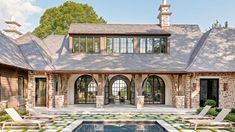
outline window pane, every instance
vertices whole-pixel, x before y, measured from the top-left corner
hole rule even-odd
[[[73,41],[72,39],[73,43],[73,48],[72,52],[74,53],[79,51],[79,39],[77,37],[73,37]]]
[[[93,53],[94,52],[93,47],[93,37],[87,37],[87,53]]]
[[[153,40],[153,44],[154,48],[153,46],[153,52],[156,53],[160,53],[160,38],[154,38]]]
[[[98,37],[94,37],[94,51],[95,53],[99,53],[100,51],[100,38]]]
[[[165,38],[161,38],[160,49],[161,49],[161,53],[167,53],[167,39]]]
[[[112,53],[112,45],[113,41],[112,38],[107,38],[106,42],[107,40],[106,44],[107,46],[107,53]]]
[[[134,39],[132,38],[128,38],[128,53],[133,53],[134,51]]]
[[[146,38],[140,38],[140,53],[146,53]]]
[[[85,53],[86,51],[86,37],[80,37],[80,51],[81,53]]]
[[[127,42],[126,38],[121,38],[121,53],[126,53],[127,47]]]
[[[24,77],[18,77],[18,95],[22,97],[24,97]]]
[[[113,42],[114,40],[114,46],[113,53],[119,53],[119,38],[114,38]]]
[[[147,38],[147,53],[152,53],[153,47],[153,39],[151,38]]]

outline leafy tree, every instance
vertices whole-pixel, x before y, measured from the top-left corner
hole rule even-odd
[[[40,25],[34,29],[33,34],[39,37],[40,38],[44,38],[53,33],[55,34],[59,34],[64,35],[68,33],[68,30],[71,23],[106,23],[106,22],[103,18],[98,16],[92,7],[86,4],[83,4],[70,1],[68,1],[61,5],[61,6],[48,9],[47,9],[43,15],[40,19]]]

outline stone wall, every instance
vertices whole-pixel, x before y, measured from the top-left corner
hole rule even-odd
[[[200,104],[200,79],[219,79],[219,107],[222,108],[231,108],[235,107],[235,73],[196,73],[191,76],[187,76],[186,82],[187,84],[185,89],[186,93],[186,105],[188,109],[190,106],[190,91],[191,93],[191,106],[194,108],[198,108]]]

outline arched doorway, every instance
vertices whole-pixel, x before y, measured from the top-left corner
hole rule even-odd
[[[155,75],[151,76],[150,76],[146,79],[145,80],[143,84],[143,92],[144,100],[145,104],[165,104],[165,84],[162,78],[159,77]]]
[[[97,84],[93,77],[89,75],[84,75],[80,76],[75,82],[74,89],[75,92],[74,93],[75,101],[74,99],[74,104],[92,104],[96,103],[97,88]]]
[[[127,77],[120,75],[117,76],[115,76],[109,81],[108,79],[108,85],[106,82],[105,93],[106,103],[104,104],[133,104],[134,102],[134,97],[131,96],[135,96],[134,92],[135,92],[131,82],[130,81]],[[108,97],[107,95],[108,93]]]

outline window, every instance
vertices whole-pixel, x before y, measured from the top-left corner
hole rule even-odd
[[[121,44],[121,48],[119,49],[121,49],[121,53],[127,53],[127,39],[125,38],[120,38],[121,42],[120,46]]]
[[[112,49],[113,45],[113,38],[108,37],[106,41],[107,51],[107,53],[112,53],[113,51],[113,47]]]
[[[73,38],[73,51],[72,49],[73,53],[79,52],[77,53],[99,53],[100,51],[100,39],[99,37],[91,36],[76,36],[74,37]]]
[[[20,97],[24,97],[24,77],[23,76],[19,76],[18,79],[18,94]]]
[[[114,38],[113,41],[114,41],[113,44],[113,53],[119,53],[119,38]]]
[[[107,53],[133,53],[134,51],[134,38],[130,37],[127,37],[124,36],[120,37],[107,37],[106,43],[107,49]]]
[[[140,38],[140,53],[146,53],[146,39],[144,38]]]
[[[134,38],[130,38],[126,39],[128,40],[128,53],[133,53],[134,51]]]
[[[140,46],[140,53],[155,53],[159,54],[162,53],[167,53],[167,38],[153,37],[141,38],[141,36],[139,40]]]

